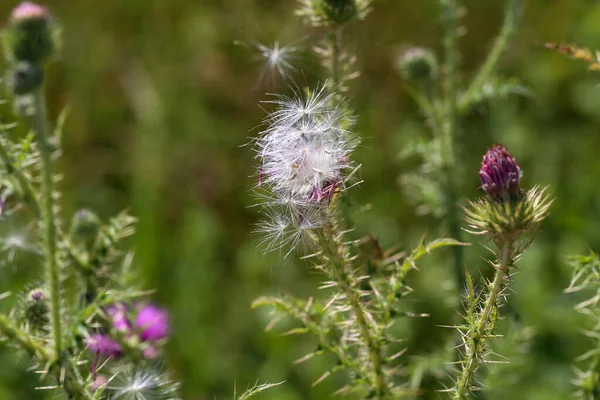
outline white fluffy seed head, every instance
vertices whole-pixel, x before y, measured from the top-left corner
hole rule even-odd
[[[268,103],[276,104],[276,109],[265,120],[266,128],[256,140],[256,152],[260,163],[259,174],[259,187],[267,192],[267,200],[263,204],[266,209],[267,221],[257,230],[264,234],[267,250],[297,247],[312,229],[322,226],[325,211],[334,194],[345,189],[347,179],[353,168],[350,156],[359,141],[349,130],[353,123],[353,118],[348,116],[336,96],[323,85],[314,91],[308,91],[305,95],[296,90],[293,97],[279,96]]]

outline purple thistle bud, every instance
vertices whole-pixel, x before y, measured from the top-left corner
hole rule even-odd
[[[500,202],[519,199],[522,193],[519,185],[522,172],[514,158],[502,144],[494,144],[483,157],[482,165],[479,173],[482,185],[481,188],[495,201]]]
[[[168,335],[169,331],[168,314],[167,310],[151,305],[147,305],[142,307],[137,316],[135,321],[137,326],[141,331],[140,337],[142,341],[150,341],[163,339]]]
[[[101,334],[94,334],[87,338],[86,341],[87,348],[92,352],[100,355],[106,357],[112,357],[117,358],[122,355],[122,350],[120,345],[116,341],[112,340],[109,336]]]
[[[45,295],[44,291],[41,289],[33,289],[29,294],[30,298],[35,301],[39,301],[44,299]]]
[[[31,2],[23,2],[14,8],[9,17],[9,23],[5,33],[5,42],[8,59],[16,63],[25,61],[30,63],[34,66],[39,66],[54,55],[58,46],[56,32],[56,26],[47,8]]]
[[[107,314],[111,317],[113,325],[116,330],[126,332],[131,331],[132,327],[130,322],[127,316],[127,307],[123,304],[116,304],[108,307],[107,310]]]
[[[21,3],[16,7],[15,7],[10,15],[10,21],[14,23],[22,22],[26,20],[49,19],[50,15],[46,8],[35,3],[26,1]]]

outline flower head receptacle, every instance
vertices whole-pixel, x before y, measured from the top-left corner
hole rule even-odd
[[[52,57],[55,53],[58,46],[55,22],[46,8],[32,2],[22,2],[14,8],[9,18],[8,24],[3,35],[5,51],[9,60],[16,63],[22,61],[26,61],[35,64],[40,64]]]

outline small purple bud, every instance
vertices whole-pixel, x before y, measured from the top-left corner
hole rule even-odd
[[[113,325],[116,330],[124,332],[131,331],[132,327],[130,322],[127,316],[127,307],[123,304],[116,304],[108,307],[107,310],[107,314],[111,317]]]
[[[141,331],[140,337],[142,341],[150,341],[163,339],[169,334],[169,327],[168,314],[167,310],[151,305],[145,305],[139,312],[136,318],[136,325]]]
[[[30,298],[35,301],[39,301],[44,299],[45,295],[44,291],[41,289],[33,289],[29,294]]]
[[[94,334],[86,339],[87,348],[92,352],[100,355],[106,357],[112,357],[117,358],[122,355],[122,350],[120,345],[115,341],[106,335],[100,334]]]
[[[519,199],[521,192],[519,185],[522,173],[514,158],[503,145],[494,144],[483,157],[481,168],[479,173],[482,185],[481,187],[494,201],[501,202],[508,200],[515,200]]]
[[[50,14],[46,8],[35,3],[26,1],[21,3],[16,7],[15,7],[10,15],[10,22],[17,23],[25,20],[40,19],[50,19]]]

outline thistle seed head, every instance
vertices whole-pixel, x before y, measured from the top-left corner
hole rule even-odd
[[[351,154],[359,141],[350,131],[354,119],[349,117],[335,95],[323,86],[304,95],[296,92],[294,97],[277,96],[272,102],[277,108],[266,119],[267,127],[256,140],[256,150],[260,165],[259,170],[259,187],[266,192],[263,204],[266,209],[267,222],[258,229],[264,234],[268,249],[294,248],[310,235],[311,230],[323,225],[326,211],[335,194],[345,190],[347,181],[355,169],[351,161]]]

